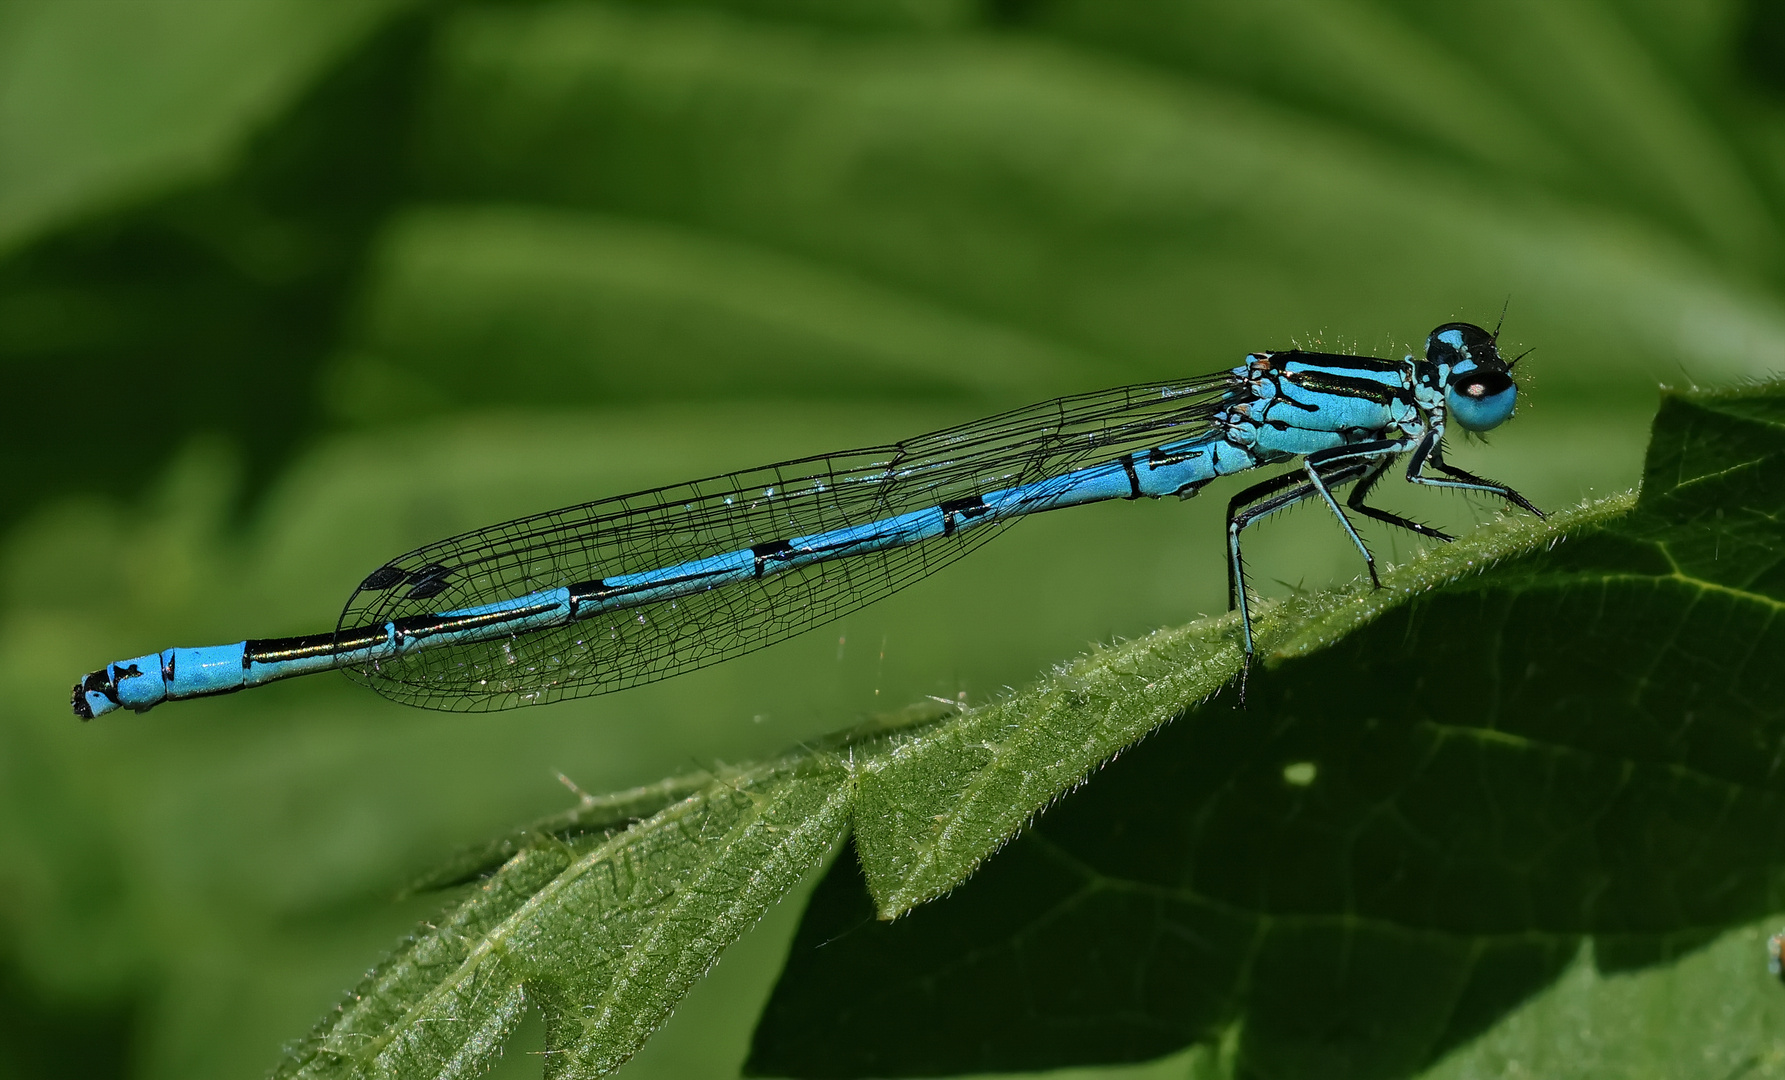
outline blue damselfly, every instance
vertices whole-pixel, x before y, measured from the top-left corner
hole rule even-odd
[[[1232,369],[1198,379],[1125,387],[1048,401],[887,446],[807,458],[592,502],[500,524],[425,546],[382,565],[358,584],[333,633],[164,651],[110,664],[76,683],[71,704],[81,718],[242,689],[297,675],[340,668],[396,700],[443,710],[497,709],[609,692],[668,677],[763,647],[867,605],[953,561],[1025,515],[1107,500],[1193,496],[1218,478],[1300,458],[1300,466],[1233,495],[1227,513],[1229,591],[1249,662],[1254,643],[1239,535],[1263,516],[1317,498],[1334,512],[1379,586],[1375,562],[1344,508],[1438,541],[1451,536],[1363,501],[1388,468],[1404,455],[1410,483],[1493,494],[1537,515],[1538,510],[1514,490],[1446,464],[1443,455],[1447,421],[1477,433],[1496,427],[1513,413],[1517,391],[1494,334],[1468,323],[1448,323],[1428,335],[1425,359],[1392,360],[1296,350],[1253,353]],[[1333,490],[1350,484],[1343,508]]]

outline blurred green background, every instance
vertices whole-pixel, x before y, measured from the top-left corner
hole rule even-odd
[[[328,677],[81,726],[68,716],[68,686],[82,671],[154,649],[328,629],[350,585],[393,553],[508,516],[795,455],[884,441],[1051,395],[1230,367],[1246,350],[1297,345],[1399,356],[1443,320],[1505,321],[1505,341],[1532,354],[1517,421],[1452,456],[1552,507],[1634,484],[1657,383],[1722,383],[1785,367],[1785,8],[1723,0],[1119,0],[713,0],[709,3],[7,2],[0,5],[0,354],[8,387],[0,517],[0,1070],[23,1076],[211,1078],[257,1075],[440,898],[391,899],[449,851],[569,803],[557,772],[594,791],[760,756],[928,694],[981,701],[1085,647],[1222,609],[1218,494],[1186,504],[1117,504],[1039,520],[888,603],[755,657],[622,695],[508,714],[452,716],[409,710]],[[626,1076],[733,1076],[799,913],[796,896],[735,947]],[[1249,554],[1265,593],[1350,580],[1360,568],[1328,518],[1306,510],[1256,532]],[[1386,487],[1388,505],[1452,527],[1489,517],[1495,506]],[[538,1076],[537,1029],[526,1029],[499,1072]],[[1407,556],[1406,538],[1371,532],[1382,555]]]

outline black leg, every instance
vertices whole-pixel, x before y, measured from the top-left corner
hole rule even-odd
[[[1312,488],[1307,485],[1299,473],[1289,472],[1243,489],[1229,500],[1226,517],[1230,548],[1229,571],[1229,611],[1243,608],[1241,589],[1243,576],[1238,554],[1237,536],[1250,522],[1258,517],[1299,501],[1312,494]],[[1273,499],[1268,509],[1249,512],[1247,508],[1293,485],[1300,481],[1306,490],[1302,493],[1291,497],[1287,501]]]
[[[1227,517],[1230,610],[1239,610],[1243,635],[1243,656],[1239,682],[1238,705],[1245,708],[1253,643],[1239,535],[1244,529],[1261,518],[1314,496],[1317,492],[1315,485],[1304,479],[1303,473],[1289,472],[1244,489],[1229,501]],[[1351,464],[1332,471],[1327,478],[1327,483],[1344,483],[1363,475],[1367,465]]]
[[[1229,561],[1230,610],[1238,610],[1241,616],[1246,656],[1250,657],[1253,646],[1239,535],[1246,528],[1265,516],[1315,496],[1319,490],[1303,473],[1289,472],[1245,489],[1230,500],[1227,517]],[[1369,466],[1363,463],[1350,462],[1322,471],[1323,482],[1331,484],[1343,484],[1361,477]]]
[[[1321,456],[1317,454],[1304,459],[1304,471],[1309,478],[1310,485],[1319,495],[1333,513],[1365,562],[1367,573],[1374,588],[1381,589],[1381,585],[1373,554],[1357,532],[1353,524],[1333,496],[1321,467],[1326,461],[1316,460]],[[1366,475],[1372,462],[1366,461],[1358,463]]]
[[[1371,476],[1385,467],[1387,462],[1408,449],[1408,439],[1388,440],[1384,439],[1351,444],[1313,453],[1304,458],[1304,472],[1308,475],[1310,484],[1324,500],[1361,554],[1373,587],[1382,588],[1373,555],[1344,511],[1333,497],[1326,481],[1327,476],[1338,476],[1337,467],[1344,465],[1355,466],[1357,471],[1348,478],[1364,477],[1367,487]]]
[[[1499,496],[1543,520],[1545,515],[1520,494],[1508,486],[1478,476],[1444,462],[1442,456],[1442,444],[1428,438],[1427,443],[1420,448],[1427,453],[1415,452],[1410,463],[1407,478],[1409,482],[1427,486],[1478,491]],[[1443,480],[1421,475],[1421,469],[1428,457],[1432,466],[1453,479]]]
[[[1356,484],[1346,502],[1347,507],[1376,520],[1411,531],[1423,536],[1446,542],[1454,540],[1452,536],[1435,528],[1365,504],[1363,500],[1385,474],[1390,461],[1385,459]]]

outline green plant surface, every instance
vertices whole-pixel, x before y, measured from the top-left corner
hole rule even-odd
[[[1231,1037],[1237,1075],[1411,1076],[1494,1025],[1508,1008],[1552,982],[1590,937],[1601,972],[1658,963],[1785,905],[1785,798],[1776,764],[1785,741],[1776,616],[1785,597],[1785,396],[1776,384],[1737,392],[1668,396],[1657,418],[1640,499],[1588,507],[1577,527],[1522,528],[1524,551],[1494,550],[1491,532],[1414,562],[1404,573],[1427,583],[1319,604],[1277,639],[1272,664],[1254,677],[1246,714],[1218,701],[1186,711],[1037,822],[965,886],[967,869],[1014,832],[986,808],[1033,807],[1024,785],[1042,763],[947,736],[1004,706],[979,709],[913,740],[944,748],[888,762],[894,796],[877,801],[867,782],[856,815],[860,867],[841,859],[818,890],[757,1036],[750,1069],[767,1076],[931,1075],[1137,1060]],[[1785,1068],[1778,986],[1745,1009],[1770,1019],[1701,1034],[1705,1058]],[[1506,1035],[1540,1076],[1569,1066],[1570,1039],[1532,1047]],[[1139,671],[1122,694],[1084,692],[1090,713],[1121,714],[1155,677]],[[1654,1075],[1670,1075],[1688,1040],[1664,1033]],[[1765,957],[1752,947],[1738,1001],[1758,992]],[[959,885],[953,896],[889,925],[882,919]],[[1070,761],[1059,745],[1042,762]]]
[[[1212,698],[1239,675],[1242,663],[1237,617],[1230,615],[1155,634],[1085,656],[1036,685],[902,743],[883,758],[863,765],[855,829],[856,846],[882,918],[892,919],[949,892],[1030,819],[1110,758],[1159,726]],[[1384,578],[1382,594],[1300,597],[1260,611],[1256,620],[1256,645],[1267,662],[1291,640],[1324,633],[1340,618],[1358,623],[1510,556],[1556,542],[1628,511],[1630,499],[1614,497],[1558,514],[1541,526],[1506,526],[1478,531],[1466,545],[1435,550]]]
[[[1785,1071],[1785,1050],[1778,1038],[1780,1007],[1778,981],[1754,962],[1780,924],[1777,918],[1726,932],[1710,944],[1665,965],[1607,972],[1585,948],[1551,985],[1508,1014],[1492,1029],[1427,1072],[1431,1080],[1501,1077],[1531,1070],[1556,1078],[1620,1076],[1776,1076]]]
[[[550,1072],[563,1076],[603,1076],[631,1056],[726,946],[830,852],[846,822],[850,790],[848,771],[834,755],[815,754],[787,764],[714,777],[702,790],[613,835],[593,834],[586,841],[525,850],[512,858],[448,918],[428,927],[403,952],[375,970],[279,1074],[289,1076],[443,1076],[481,1072],[530,1003],[545,1014]]]
[[[1046,333],[1155,373],[1176,372],[1185,341],[1216,342],[1242,353],[1249,333],[1227,319],[1265,310],[1307,326],[1346,326],[1392,282],[1392,309],[1420,313],[1455,302],[1482,275],[1528,282],[1520,317],[1575,359],[1545,373],[1548,383],[1586,392],[1607,367],[1672,376],[1684,360],[1702,380],[1726,369],[1732,354],[1679,330],[1710,321],[1775,362],[1782,321],[1775,300],[1711,285],[1725,273],[1713,259],[1687,258],[1669,229],[1647,230],[1523,194],[1411,147],[1362,143],[1297,115],[1191,80],[1023,36],[838,37],[808,28],[755,24],[700,11],[563,4],[468,10],[444,27],[417,124],[429,195],[444,200],[520,200],[666,220],[767,243]],[[1767,235],[1755,195],[1721,203],[1727,228],[1752,240]],[[1680,147],[1626,147],[1643,161],[1624,178],[1668,170]],[[1727,154],[1706,156],[1700,181],[1722,191]],[[1580,340],[1583,312],[1617,312],[1596,327],[1590,347]],[[1431,258],[1431,254],[1467,250],[1468,259]],[[1503,293],[1473,301],[1498,309]]]

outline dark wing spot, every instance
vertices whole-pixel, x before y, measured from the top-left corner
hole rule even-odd
[[[374,571],[363,580],[358,589],[364,591],[381,591],[391,588],[406,578],[406,572],[394,565],[388,564]]]
[[[444,591],[447,585],[447,580],[453,572],[451,568],[438,564],[431,564],[409,574],[406,579],[411,585],[405,594],[405,598],[424,599],[432,597]]]

